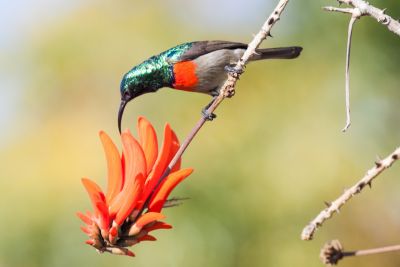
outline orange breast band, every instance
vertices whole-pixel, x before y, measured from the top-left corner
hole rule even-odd
[[[184,62],[180,62],[175,64],[173,68],[175,83],[174,81],[173,87],[176,89],[188,91],[192,91],[195,86],[197,85],[198,81],[195,70],[196,70],[196,64],[192,61],[186,61]]]

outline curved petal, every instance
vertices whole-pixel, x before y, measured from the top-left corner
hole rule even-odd
[[[144,214],[135,222],[136,227],[142,228],[146,225],[152,222],[163,219],[166,217],[162,214],[157,212],[148,212]]]
[[[108,232],[110,224],[110,219],[109,215],[108,208],[105,202],[97,202],[96,205],[97,211],[98,209],[100,213],[99,220],[99,225],[100,229],[104,230],[107,232]]]
[[[137,175],[142,173],[142,177],[146,172],[146,163],[143,151],[139,144],[129,131],[125,131],[121,136],[123,144],[123,167],[125,170],[125,179],[122,191],[112,200],[109,206],[109,213],[112,220],[115,216],[129,197],[134,197],[128,192],[132,192],[136,189],[135,182]],[[143,191],[143,187],[142,185],[139,192]],[[144,180],[145,178],[141,179]]]
[[[123,183],[122,176],[122,170],[121,159],[117,148],[110,138],[105,132],[102,131],[99,133],[106,157],[108,170],[108,186],[106,195],[107,203],[108,203],[121,191]]]
[[[98,185],[92,181],[86,178],[82,178],[81,180],[83,184],[87,191],[92,203],[93,209],[95,211],[95,215],[98,216],[100,215],[101,211],[98,209],[97,204],[99,202],[104,202],[105,204],[105,198],[104,193],[103,193]]]
[[[154,230],[163,229],[171,229],[172,227],[172,226],[166,223],[162,222],[156,222],[152,225],[144,228],[145,231],[150,232]]]
[[[158,240],[153,236],[151,235],[145,235],[137,240],[140,242],[145,241],[154,241]]]
[[[169,156],[168,163],[168,165],[173,158],[179,149],[180,147],[179,139],[177,137],[174,131],[172,129],[172,138],[170,154]],[[171,173],[176,171],[180,169],[181,165],[181,158],[179,158],[177,162],[173,167],[171,170]]]
[[[148,212],[144,214],[140,216],[140,217],[130,228],[128,232],[128,235],[131,236],[137,235],[142,229],[142,228],[148,224],[164,218],[166,217],[162,214],[157,212]]]
[[[137,202],[141,196],[141,193],[143,189],[144,183],[144,177],[142,173],[139,173],[136,178],[135,181],[128,186],[127,189],[120,193],[124,193],[121,197],[122,200],[120,206],[117,210],[117,212],[114,220],[117,225],[121,225],[124,221],[130,214],[136,206]]]
[[[146,181],[145,186],[145,190],[142,198],[143,202],[147,199],[153,190],[153,189],[157,184],[159,180],[169,163],[168,161],[171,149],[172,138],[172,131],[170,125],[166,124],[164,131],[164,138],[161,153],[158,154],[158,157],[152,171],[149,175]]]
[[[91,233],[91,232],[87,227],[81,226],[80,228],[85,234],[90,235]]]
[[[90,225],[91,225],[93,221],[92,220],[90,217],[80,212],[77,212],[76,214],[85,224]]]
[[[188,168],[190,169],[183,169],[170,174],[164,181],[154,195],[154,196],[150,202],[149,207],[149,211],[156,212],[162,211],[161,210],[166,200],[171,192],[175,187],[177,185],[184,179],[190,175],[193,171],[193,169]]]
[[[143,117],[139,117],[138,120],[138,131],[140,143],[144,152],[146,160],[147,166],[147,171],[146,175],[150,173],[153,167],[158,155],[158,145],[157,136],[153,126],[151,124],[147,119]]]
[[[145,176],[147,171],[145,158],[144,153],[140,145],[136,139],[132,135],[128,130],[121,135],[123,146],[125,165],[125,176],[124,189],[129,183],[134,182],[135,177],[140,173]]]

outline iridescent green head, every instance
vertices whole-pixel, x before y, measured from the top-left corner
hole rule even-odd
[[[143,94],[148,93],[155,92],[159,89],[165,86],[171,86],[173,78],[172,67],[161,55],[152,57],[139,65],[136,66],[124,75],[120,85],[121,101],[118,117],[118,126],[121,133],[121,122],[124,109],[127,103],[133,99]]]
[[[178,62],[181,55],[189,49],[192,45],[192,43],[185,43],[172,48],[156,56],[151,57],[142,63],[132,68],[129,72],[125,74],[121,82],[120,90],[121,96],[121,103],[118,115],[118,126],[121,133],[121,122],[124,109],[127,103],[133,99],[145,93],[155,92],[162,87],[171,87],[174,79],[173,72],[173,62]]]

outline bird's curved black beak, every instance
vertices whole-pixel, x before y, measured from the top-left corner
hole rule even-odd
[[[121,126],[122,118],[125,107],[128,102],[128,101],[122,99],[121,101],[119,110],[118,115],[118,128],[121,135]]]

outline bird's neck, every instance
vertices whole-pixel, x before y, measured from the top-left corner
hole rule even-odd
[[[134,75],[131,76],[140,79],[140,84],[145,90],[152,91],[156,91],[161,88],[166,86],[170,86],[172,84],[173,80],[172,66],[162,57],[158,56],[154,56],[133,68],[130,72]]]

